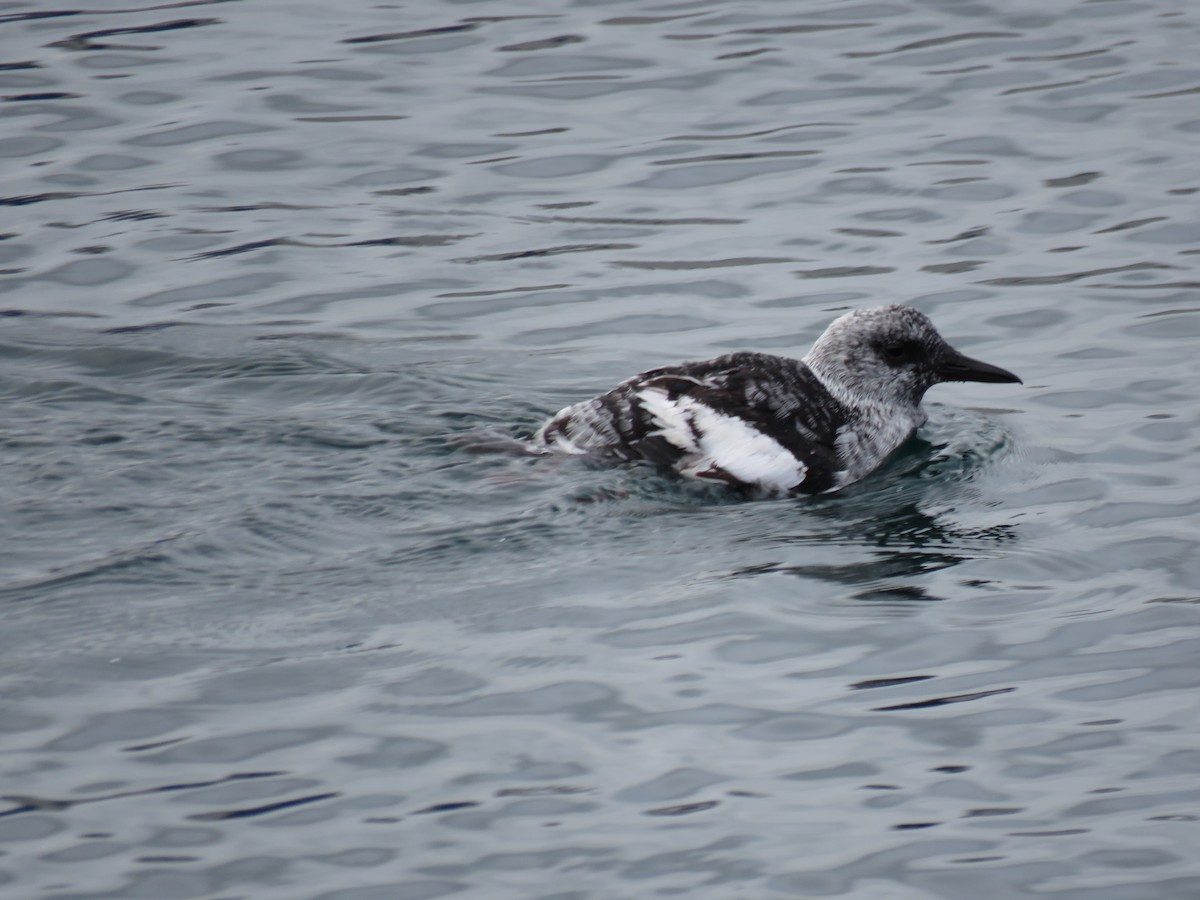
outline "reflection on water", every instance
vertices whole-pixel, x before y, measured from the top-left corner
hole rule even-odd
[[[1200,895],[1195,846],[1196,447],[1196,240],[1194,9],[1182,3],[712,5],[560,4],[515,12],[444,2],[399,6],[201,2],[183,6],[6,10],[0,69],[0,506],[0,604],[0,892],[24,897],[605,898],[617,896],[1170,898]],[[520,455],[512,443],[551,412],[651,366],[743,349],[799,355],[841,309],[890,302],[919,306],[957,346],[1028,376],[1000,410],[966,384],[935,390],[929,423],[884,469],[842,493],[807,501],[752,502],[638,466]]]
[[[933,420],[865,483],[834,495],[804,502],[803,529],[754,539],[759,546],[777,546],[812,561],[759,563],[734,570],[733,576],[785,573],[861,588],[850,596],[864,600],[941,600],[907,579],[979,558],[1001,556],[1004,548],[1020,538],[1016,525],[1006,522],[975,526],[955,520],[955,506],[976,474],[986,474],[986,466],[1000,455],[1010,438],[982,417],[937,410]],[[822,561],[831,547],[851,547],[866,551],[866,555],[841,564]],[[926,439],[944,431],[947,443],[935,444]],[[964,429],[955,435],[950,429]]]

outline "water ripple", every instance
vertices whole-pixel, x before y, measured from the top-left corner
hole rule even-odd
[[[3,16],[8,61],[1,64],[0,395],[3,399],[0,721],[8,787],[0,809],[0,880],[13,894],[68,898],[299,895],[328,898],[618,896],[1194,897],[1200,890],[1194,855],[1196,523],[1196,194],[1194,12],[1136,3],[934,5],[892,0],[782,9],[761,3],[652,10],[593,4],[493,15],[439,1],[405,9],[181,2],[146,8],[13,10]],[[555,410],[652,366],[747,348],[799,355],[840,310],[889,301],[916,304],[964,351],[1023,373],[1025,388],[947,385],[930,394],[930,422],[879,472],[842,493],[809,501],[750,502],[637,465],[522,455],[519,439]]]

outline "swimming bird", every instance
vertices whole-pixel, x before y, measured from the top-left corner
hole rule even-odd
[[[748,351],[648,370],[627,380],[603,395],[566,407],[541,426],[530,439],[531,448],[542,453],[590,454],[622,460],[648,460],[689,478],[722,483],[761,496],[808,495],[836,491],[870,474],[927,419],[920,402],[928,389],[939,382],[1022,382],[1005,369],[965,356],[949,345],[924,314],[908,306],[892,305],[848,312],[832,322],[801,360]]]

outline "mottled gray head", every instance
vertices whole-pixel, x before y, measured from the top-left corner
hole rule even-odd
[[[1021,382],[1017,376],[1001,368],[964,356],[947,343],[924,314],[910,307],[893,305],[847,313],[833,322],[816,342],[804,360],[834,392],[846,399],[904,405],[919,404],[925,392],[935,384],[948,381]]]

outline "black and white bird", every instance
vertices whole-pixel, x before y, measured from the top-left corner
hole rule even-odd
[[[960,381],[1021,383],[1012,372],[965,356],[949,346],[925,315],[909,306],[893,305],[849,312],[832,322],[802,360],[752,352],[737,352],[705,361],[686,362],[643,372],[602,395],[564,408],[533,434],[531,446],[541,453],[591,454],[625,460],[648,460],[691,478],[723,483],[764,496],[819,494],[839,490],[871,473],[927,419],[920,403],[926,391],[936,383]]]

